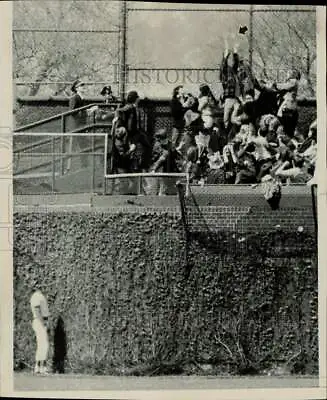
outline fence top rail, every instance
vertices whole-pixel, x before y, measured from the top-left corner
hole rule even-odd
[[[22,146],[13,150],[13,154],[19,154],[23,152],[26,156],[26,150],[33,149],[44,145],[49,143],[53,140],[56,141],[67,136],[68,138],[77,136],[80,137],[87,137],[91,138],[96,136],[105,137],[109,134],[103,133],[47,133],[19,133],[13,132],[13,136],[20,137],[18,136],[25,137],[30,136],[41,137],[45,137],[45,139],[40,140],[36,142]]]
[[[72,29],[68,30],[62,29],[49,29],[29,28],[15,28],[14,27],[13,32],[40,32],[59,33],[118,33],[121,31],[117,30],[80,30]]]
[[[182,12],[249,12],[251,8],[234,8],[236,9],[228,8],[219,8],[221,9],[213,8],[170,8],[172,7],[162,8],[159,7],[157,8],[132,7],[127,9],[127,11],[137,12],[141,11],[158,12],[173,12],[177,11]]]
[[[38,136],[42,137],[53,136],[60,138],[60,137],[81,136],[91,137],[91,135],[96,136],[106,136],[109,134],[104,132],[88,133],[68,132],[63,133],[61,132],[44,132],[40,133],[36,132],[13,132],[13,136],[20,136],[24,137],[33,136],[39,137]]]
[[[30,81],[18,82],[14,80],[14,84],[18,86],[30,85],[35,84],[42,85],[46,85],[65,84],[70,85],[73,83],[70,81],[41,81],[43,82]],[[108,81],[88,81],[83,83],[85,84],[83,85],[92,85],[99,84],[107,85],[108,83]],[[111,85],[114,84],[116,84],[115,83],[111,83]],[[118,82],[116,83],[117,85],[118,83]]]
[[[154,12],[209,12],[250,12],[250,10],[254,12],[316,12],[316,10],[311,8],[298,8],[300,9],[292,8],[285,8],[281,7],[277,8],[264,8],[256,9],[255,7],[251,10],[250,6],[247,8],[189,8],[175,8],[171,7],[161,8],[160,7],[156,8],[132,7],[127,9],[127,11],[132,12],[139,12],[143,11]]]
[[[177,173],[151,172],[145,172],[141,173],[129,173],[109,174],[105,174],[104,177],[108,179],[113,179],[113,178],[117,179],[124,178],[131,178],[152,177],[182,177],[180,178],[186,177],[186,173]]]

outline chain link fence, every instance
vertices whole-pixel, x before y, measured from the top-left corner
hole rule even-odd
[[[299,95],[310,97],[315,96],[316,72],[316,15],[314,6],[232,6],[192,4],[175,4],[171,7],[158,3],[140,3],[127,1],[126,90],[137,89],[142,96],[155,97],[170,97],[173,88],[181,83],[196,95],[200,83],[210,84],[214,93],[218,96],[221,91],[219,79],[219,68],[223,53],[225,39],[232,48],[236,40],[240,42],[240,55],[249,60],[256,75],[259,79],[283,82],[290,67],[299,69],[302,75]],[[43,28],[44,20],[35,19],[35,25],[21,28],[16,20],[14,11],[13,43],[17,96],[34,95],[69,96],[71,82],[78,77],[85,79],[88,84],[88,96],[98,96],[103,84],[112,84],[114,95],[118,95],[119,65],[120,54],[119,39],[122,34],[121,29],[98,20],[92,29],[79,29],[72,24],[62,27],[60,23],[53,27]],[[93,2],[89,2],[84,5],[86,17],[92,10]],[[243,35],[238,35],[239,26],[246,26],[249,30]],[[31,72],[37,59],[42,68],[37,68],[37,74]],[[119,18],[115,8],[113,14],[116,22]],[[26,79],[27,74],[34,79]]]

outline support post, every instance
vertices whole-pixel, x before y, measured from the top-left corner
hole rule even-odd
[[[55,152],[55,138],[52,134],[52,147],[51,145],[52,151],[52,176],[51,185],[52,193],[56,192],[55,191],[55,177],[56,173],[55,168],[56,159]]]
[[[119,96],[122,103],[125,100],[126,86],[126,75],[127,71],[126,66],[127,41],[127,0],[121,0],[120,3],[120,46],[119,53],[120,51],[119,66]]]
[[[253,69],[253,28],[253,21],[254,9],[254,5],[251,4],[250,6],[249,13],[249,62],[251,70]]]

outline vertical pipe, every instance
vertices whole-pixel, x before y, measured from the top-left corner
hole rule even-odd
[[[120,55],[119,64],[120,75],[119,80],[119,92],[120,100],[123,102],[125,98],[126,86],[126,64],[127,42],[127,0],[121,0],[120,3],[120,47],[119,51]]]
[[[51,184],[52,192],[56,191],[55,190],[55,138],[52,134],[52,180]]]
[[[137,194],[140,195],[142,194],[142,176],[139,176],[138,181],[138,189]]]
[[[312,205],[313,212],[314,224],[316,237],[317,239],[318,230],[317,211],[317,186],[318,185],[315,184],[311,185],[311,189]]]
[[[107,171],[107,162],[108,144],[108,136],[106,133],[105,138],[104,155],[104,175],[103,188],[103,192],[104,196],[106,194],[106,190],[107,178],[106,179]]]
[[[65,143],[65,137],[63,134],[65,133],[66,125],[65,117],[63,114],[61,117],[61,130],[60,149],[61,154],[60,169],[60,174],[63,175],[64,175],[64,161]]]
[[[251,70],[252,70],[253,66],[253,21],[254,9],[254,5],[251,4],[250,6],[249,13],[249,62]]]
[[[95,142],[94,131],[91,138],[92,154],[92,170],[91,183],[92,193],[94,193],[95,185],[95,150]]]

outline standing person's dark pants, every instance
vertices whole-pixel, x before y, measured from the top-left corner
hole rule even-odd
[[[172,150],[176,149],[178,146],[182,138],[184,129],[184,118],[185,110],[183,106],[179,100],[177,99],[172,99],[171,104],[171,113],[173,121],[173,125],[171,141],[171,146]]]
[[[88,137],[82,136],[76,136],[71,138],[69,148],[69,152],[74,152],[76,149],[76,143],[79,150],[81,152],[89,146],[90,142]],[[71,115],[72,121],[72,126],[70,130],[74,131],[79,128],[86,125],[87,121],[87,115],[86,110],[82,110]],[[75,95],[71,97],[69,104],[70,110],[74,110],[83,107],[85,104],[84,100],[76,93]],[[85,154],[81,154],[80,159],[81,167],[84,168],[88,166],[88,156]],[[71,159],[68,159],[67,169],[70,169],[71,165]]]

